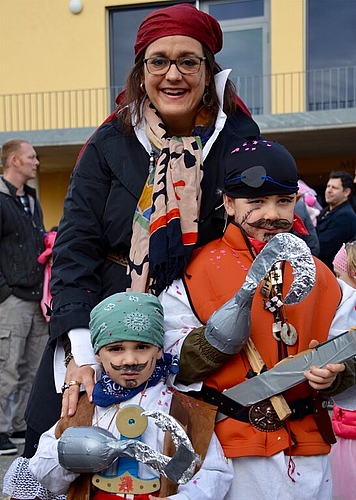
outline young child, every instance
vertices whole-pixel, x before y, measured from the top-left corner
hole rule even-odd
[[[316,227],[317,223],[317,216],[321,213],[322,208],[317,199],[317,194],[315,190],[309,186],[303,181],[299,179],[298,182],[298,186],[299,188],[298,193],[303,200],[306,206],[311,219],[313,225]]]
[[[331,462],[333,481],[333,500],[352,500],[355,498],[356,484],[356,412],[350,403],[353,395],[356,402],[355,388],[351,387],[338,398],[333,398],[339,403],[334,405],[332,415],[332,422],[334,431],[337,437],[337,442],[333,445],[330,456]],[[341,307],[344,310],[339,323],[332,325],[332,328],[338,327],[336,333],[340,333],[356,326],[356,241],[352,241],[342,246],[333,261],[334,270],[343,292],[343,299]]]
[[[110,499],[117,500],[122,498],[144,500],[150,500],[156,497],[180,500],[208,500],[223,499],[231,484],[232,476],[219,443],[213,432],[215,413],[214,408],[175,392],[166,385],[169,374],[176,368],[171,355],[162,353],[163,341],[163,309],[157,298],[149,294],[128,292],[115,294],[104,300],[92,310],[90,325],[92,346],[103,368],[102,375],[93,392],[93,404],[89,403],[87,396],[82,396],[76,415],[60,420],[58,424],[42,435],[37,452],[29,462],[21,459],[21,467],[17,466],[17,472],[7,473],[4,491],[14,498],[31,498],[64,500],[68,492],[68,498],[86,498],[87,488],[91,489],[91,498],[98,500]],[[137,418],[137,411],[155,409],[175,416],[173,407],[177,407],[196,452],[204,458],[200,469],[188,483],[177,487],[163,478],[159,479],[159,473],[139,462],[129,478],[119,457],[117,477],[110,476],[109,484],[114,485],[113,493],[109,493],[105,477],[97,474],[93,476],[94,487],[82,480],[85,475],[80,476],[63,468],[58,461],[58,439],[67,426],[90,425],[99,426],[109,431],[118,439],[132,437],[130,423]],[[164,440],[164,432],[148,417],[146,428],[138,428],[134,436],[152,449],[168,455]],[[64,398],[69,394],[66,386],[76,385],[73,380],[64,386]],[[35,496],[26,496],[30,488]],[[206,448],[198,449],[205,440]],[[171,488],[177,489],[176,493],[170,494]],[[41,487],[33,478],[40,482],[45,488]],[[55,494],[49,497],[48,490]]]
[[[181,280],[176,280],[160,296],[165,312],[165,350],[180,357],[180,370],[176,382],[201,392],[203,399],[218,402],[227,418],[217,421],[215,431],[234,471],[233,483],[228,495],[229,500],[268,500],[280,498],[284,500],[331,500],[330,444],[334,441],[325,397],[341,392],[354,383],[354,375],[347,363],[330,363],[321,368],[313,366],[303,373],[306,380],[282,392],[291,410],[290,417],[281,421],[270,400],[260,401],[247,408],[242,405],[237,406],[225,391],[241,384],[254,372],[271,369],[279,362],[327,340],[331,323],[341,299],[340,288],[333,273],[321,262],[299,248],[300,238],[286,234],[293,231],[300,234],[301,224],[294,214],[298,175],[296,162],[288,151],[276,142],[257,139],[231,141],[231,154],[226,160],[223,190],[225,208],[230,220],[223,237],[209,243],[193,254]],[[306,265],[308,259],[314,260],[309,269],[315,268],[315,281],[311,292],[301,301],[293,305],[285,303],[286,294],[294,278],[290,263],[284,261],[296,257],[307,281],[311,275]],[[289,241],[281,263],[271,271],[259,264],[260,258],[267,265],[272,253],[270,249],[283,236]],[[247,346],[241,328],[233,328],[243,322],[250,339]]]

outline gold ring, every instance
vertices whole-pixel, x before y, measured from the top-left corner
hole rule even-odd
[[[81,383],[77,381],[73,380],[69,381],[68,385],[69,387],[73,386],[77,385],[76,386],[80,387],[81,385]]]

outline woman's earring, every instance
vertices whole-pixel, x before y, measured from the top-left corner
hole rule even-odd
[[[206,85],[205,89],[204,94],[202,98],[202,101],[205,106],[211,106],[212,102],[211,101],[211,96],[209,92],[209,89]]]
[[[145,93],[146,92],[144,83],[142,81],[140,84],[140,88],[143,93]]]

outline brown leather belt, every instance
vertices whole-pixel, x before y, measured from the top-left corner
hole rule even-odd
[[[234,401],[216,389],[203,385],[201,392],[201,395],[204,401],[209,403],[218,407],[218,410],[222,412],[229,417],[243,422],[252,423],[250,419],[251,410],[254,406],[259,405],[261,406],[262,402],[251,406],[252,407],[246,407]],[[306,397],[288,403],[292,413],[289,420],[300,420],[314,412],[314,406],[310,397]]]
[[[106,259],[111,261],[115,263],[116,264],[126,267],[128,263],[128,255],[123,254],[119,254],[113,251],[109,251],[106,256]]]
[[[279,419],[268,399],[248,407],[243,406],[217,390],[204,384],[200,393],[195,393],[196,397],[200,397],[206,402],[218,407],[218,411],[220,411],[229,417],[239,421],[249,423],[259,430],[265,432],[269,432],[277,430],[282,427],[283,423]],[[299,399],[288,403],[292,412],[289,418],[291,421],[296,420],[301,420],[308,415],[313,415],[319,431],[325,442],[333,445],[336,441],[327,409],[327,400],[315,390],[315,395]],[[193,393],[188,393],[193,396]]]

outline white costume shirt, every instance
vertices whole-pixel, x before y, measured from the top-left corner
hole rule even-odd
[[[204,461],[201,468],[187,484],[178,486],[178,493],[168,498],[177,500],[223,500],[231,484],[232,474],[217,438],[213,435]],[[41,436],[37,452],[34,457],[30,459],[29,468],[34,477],[53,493],[62,494],[67,492],[70,485],[78,475],[66,470],[59,464],[57,448],[58,442],[54,435],[56,425]],[[120,404],[120,410],[129,405],[141,405],[145,410],[154,409],[159,409],[164,412],[169,413],[172,397],[172,393],[162,381],[155,386],[147,389],[144,394],[140,393],[131,399]],[[112,406],[108,412],[108,408],[96,407],[93,417],[93,425],[97,425],[110,431],[116,438],[120,438],[119,432],[116,427],[115,418],[111,421],[117,406]],[[148,425],[141,438],[143,442],[155,450],[163,453],[164,432],[157,427],[152,419],[148,417]],[[143,479],[151,479],[159,475],[156,471],[143,464],[139,463],[139,477]]]

